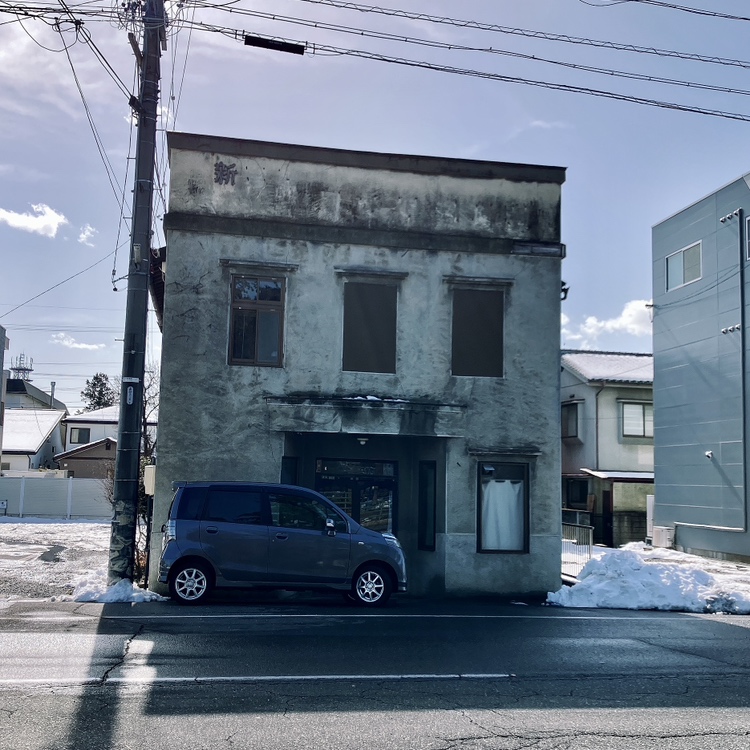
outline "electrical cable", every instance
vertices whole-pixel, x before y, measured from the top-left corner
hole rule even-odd
[[[113,254],[111,252],[106,255],[87,267],[83,269],[30,298],[21,304],[17,305],[7,312],[0,315],[0,319],[4,318],[29,303],[39,298],[62,285],[90,270],[104,261]]]
[[[365,5],[344,0],[296,0],[304,3],[327,6],[365,13],[370,13],[462,28],[473,29],[579,45],[590,46],[650,55],[662,56],[700,62],[745,68],[750,68],[750,61],[691,53],[595,39],[523,29],[475,21],[444,17],[389,8]],[[224,10],[225,6],[210,3],[203,0],[194,0],[199,6]]]
[[[570,93],[575,93],[659,108],[692,113],[750,123],[750,115],[727,111],[694,106],[580,86],[518,77],[469,69],[453,67],[424,61],[413,60],[360,50],[335,47],[329,45],[307,44],[305,49],[311,54],[325,53],[342,56],[349,56],[392,64],[501,82],[525,85]],[[244,39],[248,32],[235,29],[204,24],[196,21],[196,28],[224,35],[237,41]],[[272,41],[305,46],[301,41],[271,36]]]
[[[464,51],[498,55],[559,66],[574,70],[633,80],[746,96],[750,96],[750,90],[683,80],[580,64],[502,49],[471,46],[406,36],[385,32],[351,27],[257,11],[242,10],[241,15],[282,22],[305,27],[309,27],[381,40],[390,41],[451,51]]]

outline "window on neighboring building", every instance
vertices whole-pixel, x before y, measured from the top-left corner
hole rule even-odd
[[[653,437],[653,404],[649,403],[622,403],[622,433],[624,437]]]
[[[561,406],[561,431],[562,437],[578,437],[578,403],[568,403]]]
[[[86,428],[72,427],[70,433],[70,444],[86,444],[90,442],[90,428]]]
[[[285,283],[283,279],[241,275],[231,277],[232,297],[229,363],[281,367],[282,363],[282,338]]]
[[[396,373],[397,307],[397,286],[385,283],[345,282],[344,290],[343,370],[350,371],[384,373]]]
[[[701,243],[698,242],[666,257],[666,287],[668,291],[695,281],[701,278],[702,273],[701,264]]]
[[[497,289],[472,289],[454,288],[453,294],[452,341],[452,356],[451,373],[456,376],[503,377],[503,363],[504,291]]]
[[[528,469],[527,464],[493,463],[481,462],[479,467],[478,530],[478,552],[528,552]]]

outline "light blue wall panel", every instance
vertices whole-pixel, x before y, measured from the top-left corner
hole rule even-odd
[[[746,400],[750,375],[750,357],[746,356],[743,370],[743,348],[747,351],[750,331],[728,330],[741,322],[750,294],[746,278],[744,290],[741,283],[746,263],[740,241],[741,220],[736,216],[722,223],[721,219],[740,207],[746,214],[750,208],[750,191],[742,178],[653,227],[655,463],[655,522],[659,525],[689,524],[742,527],[746,525],[746,477],[747,447],[742,441],[748,432]],[[722,553],[750,555],[749,534],[678,528],[678,544]],[[700,240],[701,244],[701,278],[671,291],[666,290],[666,257]],[[705,455],[707,450],[714,452],[710,461]]]

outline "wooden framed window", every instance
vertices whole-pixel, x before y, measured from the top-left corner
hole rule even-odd
[[[236,275],[231,278],[231,313],[229,359],[230,364],[237,364],[281,367],[283,362],[283,323],[285,288],[284,278]]]

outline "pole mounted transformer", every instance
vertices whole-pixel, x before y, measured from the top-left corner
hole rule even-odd
[[[138,119],[130,248],[117,447],[115,465],[113,511],[108,572],[108,584],[113,585],[124,579],[132,581],[134,576],[135,546],[144,401],[144,384],[148,304],[148,288],[151,253],[151,235],[157,116],[159,92],[161,50],[166,50],[166,34],[164,0],[146,0],[145,5],[133,3],[130,7],[143,8],[143,49],[140,57],[136,55],[140,70],[140,97],[130,99]]]

